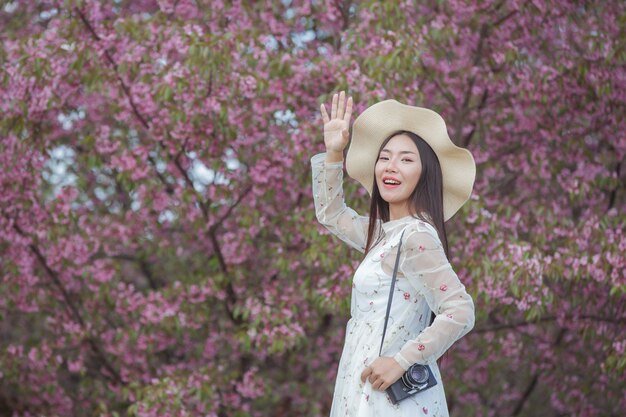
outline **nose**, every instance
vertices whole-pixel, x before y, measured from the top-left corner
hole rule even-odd
[[[387,162],[385,169],[385,172],[396,172],[395,163],[392,159],[389,159]]]

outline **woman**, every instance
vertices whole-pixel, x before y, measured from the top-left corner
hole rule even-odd
[[[352,109],[352,97],[346,99],[344,91],[333,96],[331,114],[321,105],[326,152],[312,157],[313,193],[318,221],[350,246],[366,254],[353,277],[350,319],[347,324],[345,344],[340,361],[330,416],[449,416],[437,360],[452,344],[470,331],[474,324],[474,303],[447,260],[448,251],[444,223],[469,199],[475,178],[475,163],[469,151],[454,145],[449,138],[443,119],[433,111],[388,100],[376,104],[365,110],[354,122],[352,140],[346,158],[346,171],[367,189],[371,196],[370,216],[361,216],[345,205],[343,197],[343,151],[349,141],[349,125]],[[429,365],[437,384],[393,405],[385,391],[414,363]],[[402,240],[393,298],[381,356],[379,351],[394,266],[401,235]]]

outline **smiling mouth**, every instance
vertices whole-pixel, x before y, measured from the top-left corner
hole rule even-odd
[[[394,179],[388,178],[384,178],[383,181],[382,181],[385,188],[394,188],[398,187],[401,183],[400,181]]]
[[[400,186],[401,182],[396,179],[392,177],[383,177],[382,181],[383,185],[383,187],[388,188],[395,188],[399,186]]]

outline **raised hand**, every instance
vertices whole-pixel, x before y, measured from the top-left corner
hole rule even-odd
[[[349,125],[352,113],[352,108],[353,102],[351,96],[345,101],[345,92],[341,90],[340,94],[333,94],[330,118],[323,103],[321,106],[321,113],[324,124],[324,140],[327,152],[327,160],[342,160],[343,156],[342,152],[349,142]]]

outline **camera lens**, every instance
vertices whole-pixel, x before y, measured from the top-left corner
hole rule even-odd
[[[425,383],[428,381],[429,375],[428,370],[423,365],[414,364],[408,369],[406,374],[408,382],[412,385],[420,385]]]

